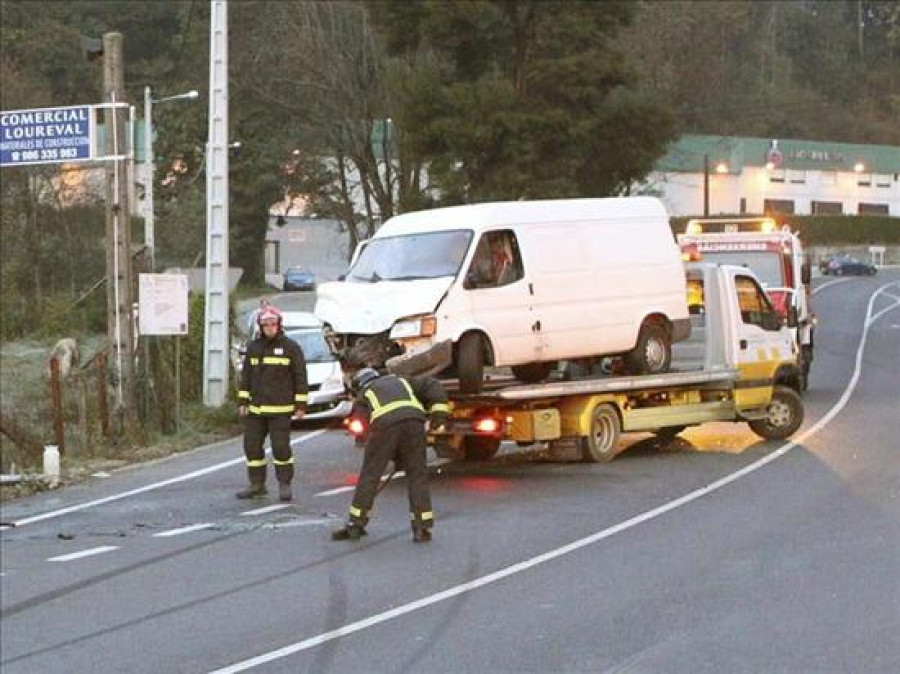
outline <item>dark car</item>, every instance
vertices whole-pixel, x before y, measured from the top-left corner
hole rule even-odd
[[[316,285],[314,273],[308,269],[300,267],[291,267],[282,274],[284,279],[283,286],[284,291],[293,290],[315,290]]]
[[[876,267],[869,263],[847,256],[843,257],[835,257],[829,264],[827,273],[838,276],[849,275],[875,275],[877,271]]]

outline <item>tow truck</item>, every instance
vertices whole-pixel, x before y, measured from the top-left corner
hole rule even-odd
[[[779,227],[773,218],[763,218],[689,219],[684,232],[677,237],[684,259],[691,261],[701,260],[749,267],[757,274],[777,311],[789,321],[790,328],[798,347],[798,361],[801,371],[801,391],[806,391],[813,357],[815,318],[811,311],[811,264],[806,258],[800,237],[786,225]]]
[[[714,421],[746,422],[763,439],[782,439],[791,436],[801,425],[805,408],[799,395],[801,373],[798,366],[796,343],[786,322],[776,311],[756,276],[748,268],[708,263],[685,263],[692,331],[690,339],[673,345],[673,369],[663,374],[631,376],[612,375],[565,379],[559,377],[542,383],[523,385],[509,378],[487,384],[480,394],[462,394],[448,386],[452,413],[442,428],[430,432],[429,439],[439,457],[483,460],[494,456],[503,440],[513,440],[520,444],[548,443],[551,448],[574,446],[584,461],[607,462],[618,454],[620,433],[648,431],[670,439],[688,427]]]

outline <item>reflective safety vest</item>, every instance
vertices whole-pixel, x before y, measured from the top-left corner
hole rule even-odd
[[[280,332],[272,339],[261,337],[249,343],[244,361],[241,385],[238,392],[239,404],[248,405],[249,413],[257,415],[292,415],[297,408],[304,409],[308,398],[308,390],[305,358],[298,344]]]
[[[360,402],[367,408],[366,412],[373,429],[409,419],[425,421],[427,414],[445,414],[449,411],[445,390],[436,380],[425,378],[408,378],[392,375],[386,375],[374,380],[364,389]]]

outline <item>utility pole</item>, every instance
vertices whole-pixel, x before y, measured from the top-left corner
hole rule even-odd
[[[145,164],[145,196],[144,229],[145,244],[149,260],[149,270],[152,274],[155,270],[154,187],[155,167],[155,159],[153,147],[152,108],[153,103],[151,86],[147,85],[144,90],[144,132]]]
[[[230,370],[229,275],[229,196],[228,171],[229,167],[228,128],[228,40],[227,5],[226,0],[211,0],[210,46],[209,117],[207,152],[207,226],[203,390],[204,404],[209,407],[219,407],[227,400]]]
[[[709,217],[709,158],[708,154],[704,154],[703,159],[703,213],[704,217]]]
[[[115,419],[119,433],[134,419],[136,408],[136,391],[134,373],[133,299],[131,253],[131,231],[128,178],[126,167],[126,115],[124,77],[123,36],[119,33],[108,33],[103,36],[104,53],[103,58],[105,103],[109,104],[104,113],[105,154],[116,159],[107,163],[106,178],[107,326],[114,371],[116,375]]]

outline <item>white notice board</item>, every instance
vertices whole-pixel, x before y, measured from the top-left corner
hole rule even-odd
[[[139,334],[144,335],[188,335],[188,280],[186,275],[178,274],[139,274]]]

